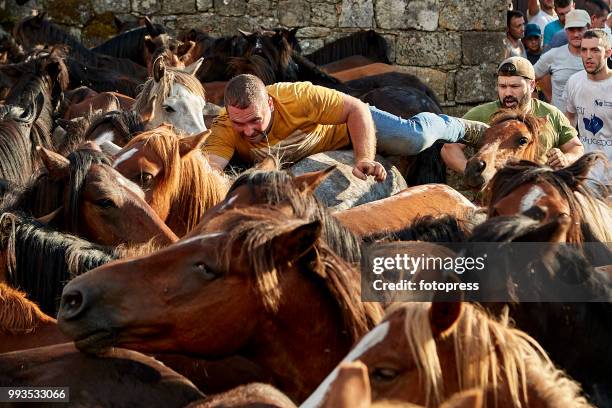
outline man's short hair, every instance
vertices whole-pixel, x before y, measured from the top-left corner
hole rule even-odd
[[[250,74],[241,74],[231,79],[226,86],[224,96],[224,102],[225,106],[232,106],[240,109],[244,109],[253,105],[267,101],[267,93],[265,85],[262,80],[255,76]]]
[[[600,40],[601,44],[604,48],[606,50],[610,49],[611,45],[609,36],[604,30],[600,29],[589,29],[584,33],[583,38],[584,39],[589,39],[596,38]]]
[[[554,0],[554,7],[557,8],[565,8],[569,6],[573,3],[573,0]]]
[[[610,12],[610,7],[602,0],[586,0],[583,8],[587,11],[590,16],[601,16],[605,15],[607,16]]]
[[[517,10],[508,10],[507,13],[507,27],[509,27],[512,19],[520,17],[524,19],[524,15],[521,11]]]

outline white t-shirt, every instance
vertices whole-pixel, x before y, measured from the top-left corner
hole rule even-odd
[[[547,74],[551,74],[552,88],[552,99],[551,103],[563,112],[566,111],[565,102],[563,95],[566,83],[570,76],[579,71],[584,70],[581,58],[570,53],[568,44],[557,48],[552,49],[543,54],[534,66],[536,78],[542,77]]]
[[[612,77],[602,81],[595,81],[588,79],[586,71],[582,71],[572,75],[567,82],[565,91],[567,112],[576,114],[577,125],[580,139],[584,146],[585,152],[602,151],[606,154],[608,160],[612,165]],[[604,169],[604,165],[597,165],[589,175],[606,184],[611,184],[609,169]]]
[[[529,19],[529,23],[537,24],[540,28],[542,35],[543,35],[545,27],[547,24],[558,19],[558,17],[556,16],[552,16],[542,10],[540,10],[536,15],[530,18]]]

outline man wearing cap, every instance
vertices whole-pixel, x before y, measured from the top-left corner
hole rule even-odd
[[[526,57],[533,65],[537,62],[540,57],[542,53],[542,38],[540,29],[538,25],[530,23],[526,25],[524,37],[522,41],[526,51]]]
[[[554,106],[542,101],[530,97],[535,88],[535,75],[533,67],[527,59],[519,57],[512,57],[503,61],[498,68],[497,88],[499,100],[492,102],[486,103],[473,108],[464,115],[464,119],[488,123],[495,112],[500,109],[518,109],[539,117],[547,117],[547,122],[540,132],[539,137],[539,142],[542,147],[542,156],[537,160],[554,168],[561,168],[571,163],[583,154],[584,150],[575,130],[562,112]],[[463,150],[466,146],[456,143],[443,145],[442,156],[448,167],[463,174],[467,162]],[[468,144],[477,145],[479,141],[478,139],[471,139]]]
[[[609,5],[602,0],[587,0],[584,5],[584,9],[590,17],[590,28],[600,28],[606,30],[606,20],[610,11]],[[564,29],[555,34],[547,46],[546,51],[550,49],[565,45],[568,43],[568,37]],[[608,29],[607,31],[610,36],[610,33]]]
[[[574,10],[575,6],[573,0],[555,0],[554,8],[557,15],[559,18],[551,22],[546,25],[543,32],[543,42],[545,46],[550,42],[554,34],[559,31],[563,30],[565,24],[565,20],[566,16],[570,11]]]
[[[582,62],[580,55],[580,46],[583,35],[590,23],[590,18],[585,10],[572,10],[566,17],[565,30],[568,36],[569,41],[567,45],[553,49],[544,53],[534,66],[536,81],[549,74],[551,75],[552,89],[552,98],[551,103],[564,113],[565,109],[565,101],[563,97],[566,82],[571,75],[583,69]]]

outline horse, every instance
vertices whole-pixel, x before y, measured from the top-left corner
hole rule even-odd
[[[380,317],[381,309],[377,304],[362,303],[359,298],[358,272],[340,259],[320,240],[321,226],[319,221],[309,222],[289,217],[278,208],[250,208],[225,211],[208,222],[201,235],[181,241],[149,256],[111,263],[73,279],[64,289],[58,320],[61,329],[83,351],[93,352],[115,345],[151,352],[180,352],[205,358],[213,358],[236,354],[245,356],[269,372],[282,391],[295,401],[305,398],[348,350]]]
[[[116,348],[98,356],[94,356],[81,353],[70,343],[13,352],[0,355],[0,385],[4,387],[69,387],[69,395],[64,399],[74,406],[160,407],[171,407],[182,408],[192,402],[206,398],[191,382],[154,359],[133,351]]]
[[[493,319],[477,305],[461,302],[414,302],[395,305],[388,309],[385,320],[363,338],[345,358],[346,362],[361,360],[368,368],[373,401],[393,400],[428,406],[438,406],[446,397],[458,392],[474,388],[483,392],[486,406],[521,407],[556,407],[560,406],[587,407],[591,406],[580,394],[580,386],[555,367],[539,344],[525,333],[510,327],[507,316],[499,320]],[[319,406],[330,384],[339,372],[336,368],[301,407],[308,408]]]
[[[155,238],[161,245],[176,241],[176,236],[161,220],[144,200],[144,194],[140,188],[113,169],[109,158],[101,152],[85,148],[74,151],[66,158],[52,151],[39,147],[38,150],[47,172],[43,172],[22,188],[11,192],[3,200],[0,207],[0,214],[6,212],[23,211],[37,217],[45,216],[48,224],[62,231],[72,233],[94,242],[107,245],[117,245],[121,243],[143,243]]]
[[[135,102],[134,109],[141,117],[145,123],[146,129],[153,129],[164,123],[170,123],[177,129],[189,134],[195,134],[203,132],[206,128],[204,123],[203,112],[206,106],[204,89],[193,73],[197,70],[198,63],[188,72],[164,66],[162,58],[157,58],[154,63],[153,72],[153,77],[146,81]]]
[[[522,159],[532,161],[540,160],[542,147],[538,139],[539,131],[546,123],[546,118],[539,118],[533,115],[525,113],[517,109],[501,109],[490,119],[490,126],[486,131],[480,144],[478,152],[467,162],[464,174],[464,181],[467,186],[474,189],[483,189],[499,169],[510,159]]]
[[[0,178],[12,184],[19,185],[25,184],[29,177],[39,167],[39,160],[32,153],[33,148],[30,133],[36,117],[35,104],[31,104],[26,110],[15,106],[0,106]]]
[[[594,189],[587,178],[590,169],[599,162],[606,162],[605,154],[598,152],[592,152],[584,155],[569,166],[557,170],[529,161],[520,161],[507,164],[492,178],[486,191],[485,200],[488,204],[488,217],[511,215],[526,211],[535,206],[542,212],[541,217],[542,221],[550,221],[565,213],[572,219],[567,236],[567,242],[577,244],[588,242],[612,242],[612,233],[609,227],[612,223],[612,211],[605,197]]]
[[[196,226],[206,211],[224,198],[228,189],[228,180],[220,173],[212,169],[200,148],[210,132],[205,132],[197,135],[180,138],[169,126],[163,125],[155,129],[144,132],[130,140],[115,156],[113,167],[128,179],[140,186],[145,193],[145,199],[159,216],[178,236],[182,236]]]
[[[68,342],[68,338],[60,332],[55,319],[43,313],[36,304],[26,299],[25,294],[0,282],[0,354],[8,352]]]
[[[94,95],[86,97],[77,101],[69,101],[65,104],[62,115],[63,119],[68,120],[86,116],[92,112],[95,112],[100,110],[104,113],[111,111],[121,110],[130,111],[132,108],[135,101],[133,98],[116,92],[105,92],[97,93],[97,91]]]
[[[324,65],[355,55],[361,55],[373,62],[380,62],[386,64],[391,63],[388,57],[388,45],[384,37],[372,30],[360,31],[336,40],[305,56],[318,65]]]

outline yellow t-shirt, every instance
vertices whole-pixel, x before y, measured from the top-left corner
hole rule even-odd
[[[228,117],[226,109],[222,110],[211,126],[211,134],[204,145],[204,151],[230,160],[235,152],[243,160],[250,163],[261,160],[267,153],[277,154],[285,162],[294,162],[313,154],[324,151],[340,149],[349,145],[349,136],[346,124],[334,124],[341,120],[343,108],[343,100],[340,92],[307,82],[277,83],[266,87],[275,104],[272,119],[272,125],[268,134],[268,143],[264,137],[261,142],[254,144],[247,141],[235,132]]]

